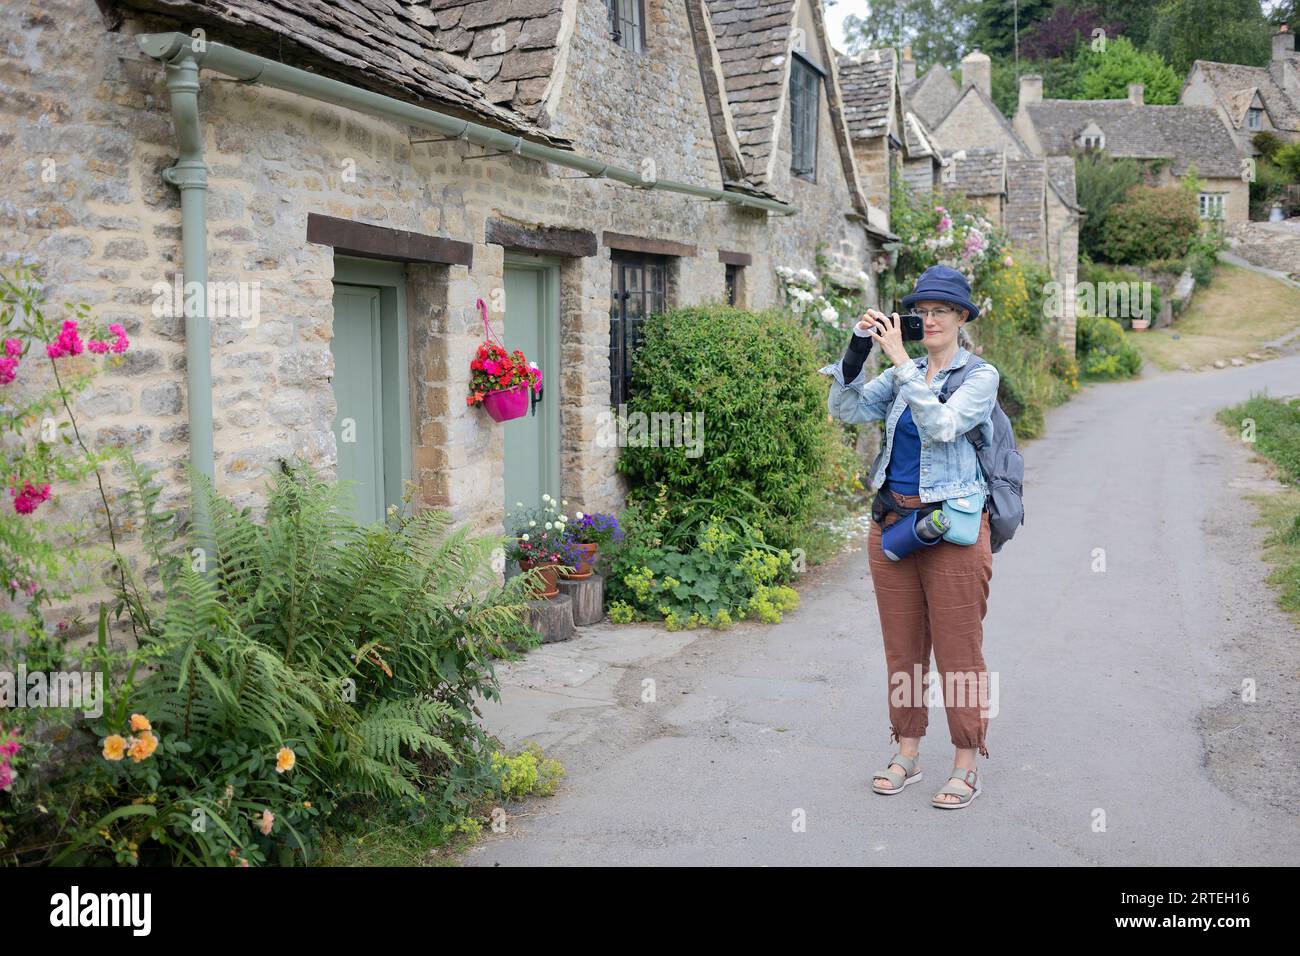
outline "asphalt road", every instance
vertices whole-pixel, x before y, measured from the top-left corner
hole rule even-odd
[[[891,756],[881,640],[863,543],[810,572],[799,585],[803,603],[779,625],[672,634],[652,626],[585,628],[575,641],[541,648],[503,670],[505,704],[487,709],[488,725],[508,743],[537,739],[569,769],[559,793],[511,807],[505,833],[487,834],[466,857],[470,864],[1005,865],[1292,865],[1300,855],[1300,636],[1275,605],[1246,493],[1276,487],[1245,444],[1214,423],[1213,413],[1256,392],[1300,394],[1300,355],[1242,367],[1195,373],[1148,373],[1138,380],[1091,386],[1048,417],[1048,436],[1027,446],[1026,525],[995,559],[984,647],[987,664],[1000,675],[1000,712],[990,723],[987,758],[979,763],[984,791],[969,809],[941,811],[928,803],[951,767],[952,750],[941,708],[935,708],[920,752],[926,779],[889,798],[869,791],[870,774]],[[1258,701],[1239,702],[1243,679],[1256,681]],[[1104,549],[1105,571],[1095,570],[1097,549]]]

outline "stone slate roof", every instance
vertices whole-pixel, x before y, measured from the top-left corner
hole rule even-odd
[[[196,25],[208,29],[209,38],[297,66],[309,65],[324,74],[411,102],[443,109],[546,143],[567,147],[567,141],[544,132],[549,120],[542,101],[555,71],[563,0],[422,0],[418,3],[399,0],[101,0],[105,5],[178,18],[187,32]]]
[[[1007,165],[1003,150],[996,148],[979,148],[944,152],[944,158],[953,165],[953,181],[944,183],[944,188],[968,196],[984,196],[1001,194],[1007,190]]]
[[[1105,135],[1104,152],[1112,156],[1145,159],[1170,159],[1172,174],[1181,176],[1193,163],[1200,175],[1212,178],[1226,178],[1239,176],[1238,154],[1231,136],[1214,108],[1176,105],[1138,105],[1125,100],[1043,100],[1026,105],[1026,109],[1045,154],[1049,156],[1069,155],[1075,148],[1075,137],[1090,123],[1095,123]]]
[[[938,159],[942,159],[941,152],[935,143],[933,133],[920,118],[913,111],[907,111],[904,115],[903,127],[906,151],[908,158],[919,158],[925,156],[932,156]]]
[[[706,0],[736,132],[746,164],[749,182],[762,186],[769,180],[768,172],[775,145],[782,102],[788,85],[786,55],[794,22],[795,0]]]
[[[933,127],[945,116],[960,97],[960,92],[946,69],[941,64],[935,64],[925,74],[903,90],[904,98],[909,109],[916,113],[928,126]]]
[[[1063,157],[1048,157],[1046,161],[1047,174],[1049,184],[1060,199],[1071,209],[1077,212],[1083,212],[1082,208],[1077,205],[1077,190],[1074,159],[1068,155]]]
[[[1300,103],[1295,102],[1277,82],[1269,68],[1196,60],[1191,70],[1200,70],[1207,82],[1224,103],[1235,125],[1239,128],[1243,125],[1249,97],[1245,95],[1248,91],[1258,90],[1271,120],[1278,129],[1289,131],[1300,131]]]
[[[845,115],[853,139],[867,139],[885,135],[889,130],[890,107],[894,95],[896,71],[895,52],[892,48],[868,50],[853,57],[841,56],[838,60],[839,78],[845,109]]]
[[[1045,242],[1043,232],[1045,227],[1044,202],[1047,175],[1046,162],[1040,158],[1021,158],[1009,157],[1006,162],[1007,202],[1004,213],[1005,230],[1011,240],[1037,249]]]

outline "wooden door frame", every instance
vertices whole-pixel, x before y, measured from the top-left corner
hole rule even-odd
[[[543,355],[527,357],[531,361],[535,361],[543,372],[543,401],[539,413],[543,418],[541,441],[546,459],[546,472],[543,483],[555,490],[550,493],[561,499],[564,493],[561,482],[561,395],[560,274],[561,260],[557,257],[515,251],[508,249],[504,253],[502,282],[504,288],[504,271],[509,268],[539,272],[543,283],[542,297],[546,315],[542,316],[543,323]]]
[[[412,395],[409,384],[409,334],[406,299],[405,263],[335,255],[332,282],[336,284],[377,288],[380,293],[381,327],[384,320],[396,320],[395,355],[380,355],[380,367],[385,372],[392,367],[396,380],[396,396],[391,396],[384,390],[384,448],[387,453],[389,440],[396,442],[401,474],[391,478],[385,468],[384,499],[401,502],[405,487],[412,474]]]

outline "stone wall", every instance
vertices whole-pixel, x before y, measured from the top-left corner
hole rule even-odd
[[[779,181],[801,211],[795,218],[628,187],[521,157],[467,160],[484,150],[462,142],[411,144],[428,133],[271,89],[223,82],[204,72],[200,102],[210,180],[208,199],[210,280],[255,283],[261,296],[258,321],[214,317],[211,337],[217,486],[244,504],[260,503],[267,471],[283,457],[298,456],[330,473],[336,460],[331,356],[333,249],[305,241],[309,212],[472,243],[473,265],[407,267],[413,475],[420,505],[444,507],[477,530],[499,530],[502,514],[503,433],[479,410],[465,408],[469,358],[482,333],[474,302],[503,286],[503,248],[484,241],[489,218],[689,242],[698,252],[672,266],[672,305],[722,299],[725,284],[718,249],[751,253],[744,281],[750,308],[776,302],[775,264],[812,267],[815,248],[824,242],[837,275],[856,284],[868,247],[861,223],[845,216],[852,208],[823,97],[816,182]],[[0,149],[0,252],[6,265],[23,258],[42,266],[52,301],[87,301],[99,321],[123,323],[133,343],[123,367],[103,376],[78,407],[95,436],[129,443],[138,457],[161,468],[170,504],[184,504],[188,449],[183,320],[155,313],[156,286],[171,284],[181,258],[179,196],[159,175],[177,156],[160,66],[140,60],[134,35],[178,28],[174,20],[129,18],[118,32],[107,32],[92,0],[5,1]],[[581,3],[556,114],[559,132],[574,139],[576,151],[630,167],[652,158],[659,176],[718,188],[720,176],[684,8],[667,2],[649,2],[650,55],[632,54],[609,41],[603,4]],[[597,447],[595,417],[608,408],[609,250],[601,244],[596,255],[566,261],[561,277],[561,407],[563,496],[588,511],[619,506],[624,489],[614,467],[617,450]],[[777,171],[789,179],[789,118],[782,117]],[[209,30],[209,38],[238,46],[240,38]]]

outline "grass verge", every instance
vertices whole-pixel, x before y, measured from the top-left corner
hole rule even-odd
[[[1259,509],[1259,521],[1270,530],[1264,542],[1264,558],[1273,568],[1267,582],[1278,589],[1278,603],[1300,626],[1300,398],[1281,399],[1255,395],[1245,402],[1220,410],[1217,420],[1239,435],[1248,428],[1253,430],[1255,451],[1272,463],[1287,486],[1279,493],[1248,496]]]
[[[1266,356],[1265,344],[1300,327],[1300,291],[1252,270],[1220,263],[1209,286],[1196,291],[1187,313],[1167,328],[1127,334],[1127,338],[1141,350],[1144,358],[1165,370],[1177,369],[1185,364],[1197,369],[1220,359],[1243,358],[1252,352]]]

